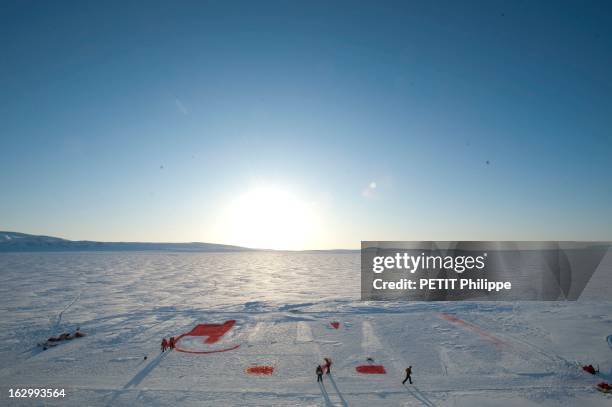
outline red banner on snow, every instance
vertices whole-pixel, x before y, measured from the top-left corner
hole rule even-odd
[[[194,327],[190,332],[180,335],[176,340],[175,350],[181,352],[199,354],[205,354],[230,351],[238,348],[241,344],[227,344],[227,346],[222,346],[218,347],[213,345],[223,340],[225,335],[233,328],[236,322],[235,320],[229,320],[221,324],[200,324]]]

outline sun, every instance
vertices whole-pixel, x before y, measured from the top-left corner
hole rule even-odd
[[[286,189],[273,186],[258,186],[250,189],[232,201],[225,209],[221,218],[221,233],[224,237],[224,241],[236,245],[254,248],[285,250],[301,250],[311,247],[314,240],[318,222],[314,204],[303,201]]]

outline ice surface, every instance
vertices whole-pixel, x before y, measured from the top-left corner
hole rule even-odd
[[[325,405],[528,406],[543,405],[590,406],[611,405],[612,398],[593,389],[595,382],[612,379],[612,351],[605,338],[612,333],[612,302],[540,303],[379,303],[359,301],[359,255],[348,253],[161,253],[0,253],[0,359],[0,405],[37,405],[41,400],[7,400],[7,388],[22,387],[66,388],[66,399],[45,402],[51,405],[279,405]],[[227,352],[201,355],[175,352],[159,353],[160,338],[180,335],[203,323],[220,323],[237,320],[227,340],[240,342],[240,348]],[[79,328],[88,335],[44,351],[35,345],[50,336]],[[326,376],[322,387],[315,382],[315,367],[328,355],[334,360],[331,377]],[[370,363],[384,366],[387,373],[376,375],[359,374],[354,367]],[[577,367],[582,363],[599,364],[603,379],[587,375]],[[254,366],[273,366],[272,375],[249,375],[245,369]],[[406,366],[412,365],[414,385],[401,385]],[[339,330],[329,326],[331,321],[340,321]]]

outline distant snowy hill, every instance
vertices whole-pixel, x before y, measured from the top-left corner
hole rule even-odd
[[[74,241],[55,237],[38,235],[33,235],[15,232],[0,231],[0,252],[31,251],[132,251],[155,250],[189,251],[196,252],[221,252],[248,251],[252,249],[236,246],[217,244],[193,242],[191,243],[154,243],[132,242],[107,242],[85,241]]]

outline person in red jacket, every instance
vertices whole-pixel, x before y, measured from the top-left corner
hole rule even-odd
[[[174,337],[170,337],[169,343],[169,347],[170,349],[174,349],[175,347],[175,339]]]
[[[163,338],[162,342],[161,343],[161,350],[163,353],[167,349],[169,345],[167,340],[165,339],[167,338]]]
[[[331,358],[326,357],[325,359],[324,357],[325,362],[325,366],[324,367],[327,375],[331,373],[331,367],[332,363]]]

